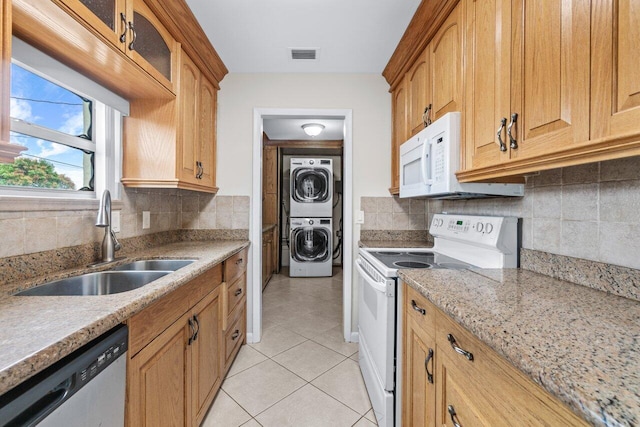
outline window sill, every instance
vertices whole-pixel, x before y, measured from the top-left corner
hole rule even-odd
[[[0,212],[31,211],[80,211],[84,210],[91,211],[97,211],[100,201],[93,198],[87,198],[83,199],[79,198],[45,197],[21,196],[8,196],[0,195]],[[119,210],[123,208],[124,204],[121,200],[112,200],[112,210]]]

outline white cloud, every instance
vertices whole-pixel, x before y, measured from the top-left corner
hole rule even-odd
[[[41,151],[38,153],[34,153],[34,155],[39,157],[48,158],[68,152],[72,148],[62,144],[57,144],[46,141],[40,139],[36,142]]]
[[[71,135],[79,135],[83,133],[84,125],[84,115],[82,110],[77,113],[72,115],[66,114],[63,116],[67,119],[60,127],[58,130],[61,132]]]
[[[34,122],[36,118],[32,112],[31,105],[26,101],[18,99],[12,98],[10,100],[10,116],[15,118],[29,122]]]

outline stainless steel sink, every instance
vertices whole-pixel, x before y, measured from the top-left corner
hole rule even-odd
[[[58,280],[54,281],[32,288],[20,292],[14,295],[21,296],[61,296],[80,295],[84,296],[93,295],[109,295],[129,291],[139,288],[172,272],[173,271],[105,271],[101,272],[90,273]]]
[[[175,271],[194,262],[196,260],[182,259],[152,259],[150,260],[143,260],[127,263],[114,268],[114,271],[133,270],[142,271],[140,270],[153,271],[161,270],[166,271]]]

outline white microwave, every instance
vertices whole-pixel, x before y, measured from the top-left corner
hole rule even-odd
[[[400,150],[400,198],[421,197],[444,199],[452,199],[479,198],[505,196],[518,197],[524,195],[524,184],[484,183],[459,183],[454,173],[459,169],[460,159],[460,134],[461,128],[459,112],[452,112],[445,115],[437,120],[401,145]]]

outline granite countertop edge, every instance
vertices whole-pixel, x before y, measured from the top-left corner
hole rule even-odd
[[[640,336],[640,302],[624,298],[526,270],[517,269],[497,270],[408,270],[399,270],[399,277],[408,285],[419,292],[447,315],[499,354],[537,384],[564,403],[589,423],[599,426],[636,426],[640,420],[640,357],[632,357],[639,350],[634,346]]]
[[[0,395],[8,391],[132,316],[234,254],[249,246],[249,240],[180,242],[142,250],[104,267],[90,267],[70,270],[56,274],[55,278],[64,277],[112,268],[117,265],[142,259],[158,259],[167,258],[196,259],[193,263],[138,289],[118,294],[99,296],[13,296],[14,292],[48,281],[51,277],[42,277],[27,281],[18,282],[3,286],[4,291],[0,296],[0,340],[0,345],[5,349],[0,355]]]

